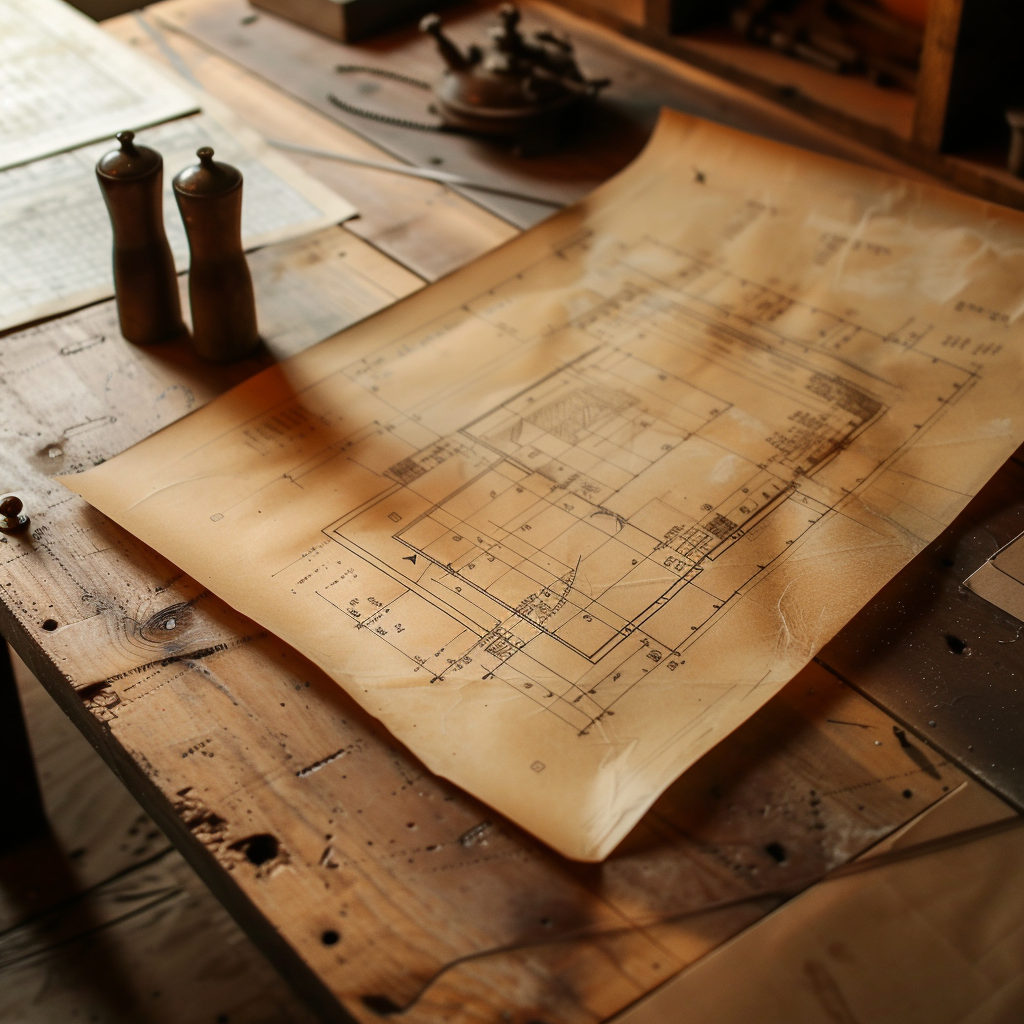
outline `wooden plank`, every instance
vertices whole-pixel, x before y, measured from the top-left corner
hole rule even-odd
[[[5,878],[18,878],[18,886],[0,886],[0,935],[46,913],[113,876],[126,873],[171,849],[164,835],[149,820],[28,671],[16,654],[12,658],[50,827],[46,834],[24,844],[0,861],[0,873]]]
[[[259,327],[268,352],[276,359],[286,358],[422,288],[424,281],[383,255],[349,231],[347,225],[329,228],[305,237],[257,251],[248,255],[256,296]],[[180,277],[183,310],[188,320],[187,277]]]
[[[416,762],[312,665],[217,601],[194,582],[48,478],[110,456],[185,410],[184,388],[198,401],[225,383],[207,376],[172,349],[143,353],[118,337],[110,303],[2,340],[2,371],[10,402],[0,463],[35,517],[31,536],[0,545],[5,582],[0,624],[25,660],[268,955],[324,1015],[374,1020],[381,1009],[405,1008],[409,1020],[435,1020],[440,1005],[458,1022],[503,1009],[524,1020],[581,1021],[609,1015],[661,982],[694,957],[892,830],[963,778],[916,741],[896,742],[888,716],[818,669],[809,671],[667,793],[619,851],[602,866],[564,861]]]
[[[615,13],[636,24],[641,24],[651,30],[668,34],[672,32],[673,26],[673,9],[676,0],[642,0],[642,7],[637,17],[637,11],[628,9],[622,10],[625,5],[606,5]]]
[[[905,90],[877,85],[864,76],[853,74],[842,75],[794,58],[769,47],[755,44],[724,27],[704,29],[684,35],[686,47],[710,60],[733,69],[733,73],[749,74],[774,84],[778,89],[791,91],[819,105],[828,106],[873,128],[907,141],[911,136],[915,103],[914,94]]]
[[[427,281],[436,279],[515,235],[515,228],[441,185],[295,154],[287,155],[302,168],[351,200],[359,211],[359,217],[347,223],[348,229]],[[178,33],[166,33],[166,39],[207,91],[233,108],[240,117],[263,135],[369,159],[391,159],[387,154],[306,105],[290,99],[273,86]],[[133,16],[127,15],[103,23],[107,31],[150,57],[166,64],[167,60]]]
[[[151,1024],[228,1020],[235,1024],[312,1024],[313,1018],[244,935],[20,661],[15,668],[53,833],[0,860],[0,1020],[26,1022],[81,1020],[144,1021]]]
[[[847,145],[874,152],[874,160],[889,160],[891,168],[904,167],[903,174],[925,173],[973,195],[1024,210],[1024,184],[991,162],[990,155],[981,154],[977,160],[954,157],[923,146],[913,139],[905,108],[886,111],[884,102],[873,104],[875,117],[865,117],[857,102],[858,97],[870,95],[856,87],[849,89],[836,79],[794,62],[758,49],[728,46],[723,53],[720,40],[709,46],[699,37],[673,36],[638,25],[592,0],[557,0],[562,4],[590,18],[595,18],[632,41],[676,58],[678,62],[706,72],[710,78],[736,86],[749,97],[770,101],[767,105],[814,123],[816,129],[847,140]],[[845,101],[837,104],[831,99],[834,88]],[[860,161],[880,167],[869,157]]]
[[[945,130],[947,111],[964,0],[931,0],[923,45],[919,82],[914,111],[913,138],[918,144],[934,152],[940,151]]]

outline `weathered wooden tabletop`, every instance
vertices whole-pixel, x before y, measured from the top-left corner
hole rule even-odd
[[[933,742],[931,747],[861,692],[889,694],[897,655],[867,656],[877,623],[838,641],[822,659],[848,680],[815,664],[667,792],[615,854],[599,866],[565,861],[421,765],[312,664],[217,600],[170,564],[51,479],[114,455],[260,367],[259,361],[214,371],[173,347],[143,351],[122,341],[111,302],[0,338],[0,487],[20,494],[32,516],[32,531],[0,542],[0,629],[51,693],[261,947],[326,1020],[481,1021],[562,1024],[606,1019],[830,870],[882,838],[963,781],[963,771],[938,752],[950,731],[923,691],[892,707]],[[263,324],[274,356],[284,356],[386,305],[514,235],[512,225],[438,185],[304,157],[299,163],[355,201],[362,215],[350,225],[259,253],[252,259]],[[205,87],[265,134],[373,158],[383,155],[366,141],[184,35],[167,39]],[[936,590],[950,589],[1020,524],[1019,467],[1012,463],[960,525],[912,568]],[[133,17],[107,23],[110,32],[162,60]],[[989,629],[1014,631],[1009,619],[956,596]],[[902,650],[899,615],[888,609],[889,652]],[[915,615],[948,614],[938,600]],[[951,637],[959,625],[927,624]],[[169,17],[182,0],[159,5]]]

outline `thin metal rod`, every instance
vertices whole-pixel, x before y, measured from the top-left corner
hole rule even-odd
[[[146,33],[175,70],[191,84],[197,88],[202,89],[202,85],[188,66],[180,54],[170,45],[162,31],[156,25],[153,25],[141,12],[135,11],[134,16],[137,23]]]
[[[558,209],[563,208],[565,204],[559,201],[472,181],[450,172],[360,158],[334,151],[320,149],[299,144],[267,138],[268,144],[277,148],[306,155],[343,162],[353,165],[437,182],[443,184],[475,189],[539,204]]]

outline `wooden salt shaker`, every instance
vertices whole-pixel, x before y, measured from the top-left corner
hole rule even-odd
[[[159,153],[147,147],[135,145],[133,131],[117,133],[120,149],[107,152],[96,165],[96,173],[111,220],[113,232],[113,267],[116,301],[121,332],[126,339],[137,344],[149,344],[167,341],[185,334],[174,262],[164,229],[162,181],[163,162]]]
[[[189,294],[191,306],[193,347],[200,356],[213,362],[224,363],[250,356],[260,344],[252,280],[242,247],[241,234],[242,175],[235,167],[213,160],[214,150],[204,146],[197,151],[200,163],[182,170],[173,180],[173,189],[184,223],[190,248]]]

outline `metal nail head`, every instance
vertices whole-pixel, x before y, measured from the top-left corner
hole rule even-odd
[[[0,500],[0,532],[7,533],[16,533],[27,529],[30,523],[30,517],[23,513],[23,502],[17,496],[9,495]]]

